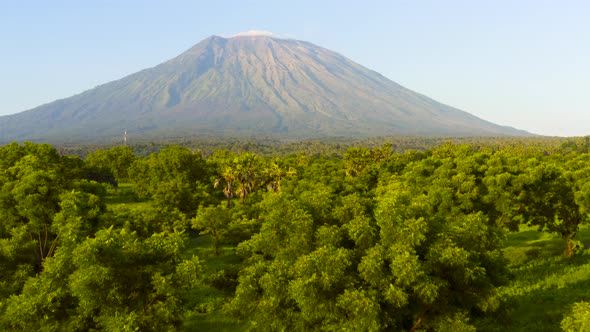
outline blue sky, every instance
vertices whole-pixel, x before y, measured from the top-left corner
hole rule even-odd
[[[264,30],[311,42],[335,51],[411,89],[490,121],[546,135],[573,136],[590,135],[590,1],[501,0],[497,1],[421,1],[417,0],[399,1],[172,1],[42,1],[3,2],[0,13],[0,115],[17,113],[54,100],[64,98],[170,59],[210,35],[229,35],[246,30]]]

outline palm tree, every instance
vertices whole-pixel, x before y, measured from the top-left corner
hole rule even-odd
[[[238,171],[238,188],[235,193],[244,201],[246,197],[258,187],[261,181],[261,178],[259,172],[262,166],[262,163],[259,156],[252,153],[244,152],[236,160],[237,162],[236,167]]]
[[[223,182],[225,183],[223,191],[224,194],[227,198],[227,207],[229,208],[232,206],[231,201],[234,196],[234,191],[235,193],[234,186],[235,182],[239,179],[239,170],[232,165],[227,165],[221,175],[221,177],[216,179],[214,183],[214,188],[216,188]]]
[[[265,173],[270,180],[267,187],[269,191],[272,191],[276,193],[280,192],[281,186],[280,188],[280,183],[282,179],[286,176],[293,176],[297,174],[296,170],[291,167],[287,168],[289,169],[281,168],[276,160],[270,164],[268,168],[266,168]]]

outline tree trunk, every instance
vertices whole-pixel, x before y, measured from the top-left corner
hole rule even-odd
[[[566,244],[566,249],[564,255],[566,258],[570,258],[573,254],[574,244],[573,240],[568,238]]]
[[[425,316],[429,309],[429,307],[428,305],[424,305],[424,308],[422,312],[417,319],[409,331],[412,332],[413,332],[419,329],[423,321]]]
[[[226,189],[227,195],[226,193],[227,201],[227,208],[231,208],[232,206],[231,201],[233,197],[233,189],[229,184],[228,187]]]
[[[220,243],[219,236],[214,236],[214,250],[215,256],[219,256],[220,253],[219,252]]]
[[[38,250],[36,249],[34,250],[35,256],[35,261],[36,271],[34,272],[40,273],[42,270],[42,257]]]

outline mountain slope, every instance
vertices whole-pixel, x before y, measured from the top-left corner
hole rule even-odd
[[[348,136],[401,135],[433,135],[476,136],[529,135],[525,132],[493,124],[414,92],[336,53],[306,42],[265,35],[246,35],[229,38],[209,37],[177,57],[159,65],[71,97],[53,102],[28,111],[0,118],[0,140],[47,139],[118,136],[125,130],[138,136],[231,135]]]

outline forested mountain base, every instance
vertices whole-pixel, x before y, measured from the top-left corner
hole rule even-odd
[[[493,151],[510,149],[515,150],[554,153],[558,151],[562,152],[568,150],[582,151],[588,144],[586,137],[565,138],[561,137],[431,137],[409,136],[388,136],[367,138],[363,139],[346,137],[327,137],[319,139],[291,139],[268,136],[257,136],[248,138],[241,137],[231,138],[207,137],[184,137],[172,138],[155,142],[141,137],[130,138],[130,146],[136,156],[143,157],[172,145],[178,145],[194,151],[200,151],[202,155],[207,157],[217,150],[226,150],[237,153],[250,152],[265,157],[283,157],[293,154],[298,154],[332,156],[342,156],[349,149],[353,147],[363,147],[369,149],[379,148],[384,144],[390,144],[394,153],[403,153],[409,151],[424,151],[441,145],[448,142],[458,145],[467,144],[474,148],[485,148]],[[93,144],[82,144],[75,142],[54,144],[56,148],[62,154],[84,158],[90,153],[118,146],[122,143],[122,138],[118,137],[114,140],[97,142]]]
[[[20,331],[135,331],[195,330],[310,331],[516,331],[549,330],[585,331],[590,325],[590,264],[588,218],[590,210],[590,170],[587,140],[543,144],[542,140],[526,145],[456,145],[448,143],[420,151],[410,150],[402,153],[392,144],[367,147],[349,147],[341,154],[337,151],[293,153],[280,152],[281,157],[224,150],[205,153],[174,145],[140,158],[129,146],[91,152],[86,159],[62,155],[50,145],[10,144],[0,149],[0,329]]]

